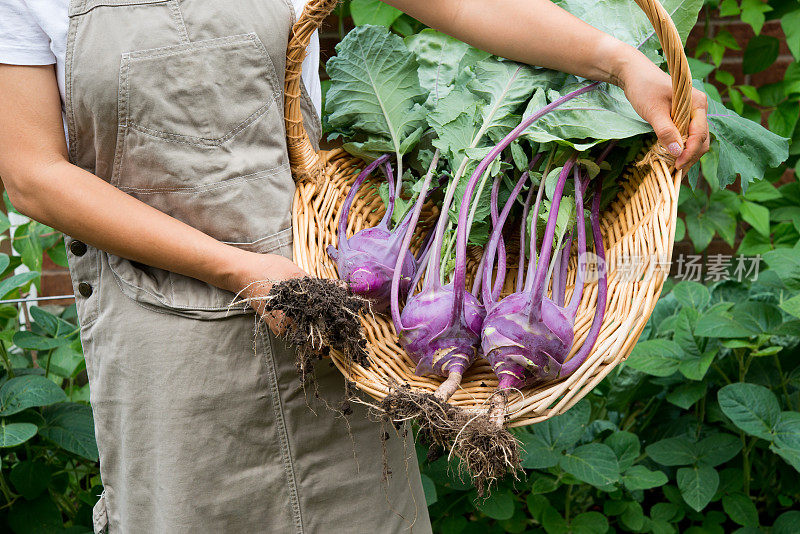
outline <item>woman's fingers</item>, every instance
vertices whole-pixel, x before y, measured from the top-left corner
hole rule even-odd
[[[709,129],[707,119],[707,101],[705,96],[701,91],[694,90],[692,95],[693,103],[693,107],[689,127],[689,131],[684,151],[677,159],[675,164],[676,168],[686,170],[697,162],[703,154],[707,152],[710,146]]]
[[[677,157],[681,156],[684,152],[684,145],[678,130],[672,121],[669,113],[669,109],[667,106],[663,111],[655,115],[651,120],[651,124],[658,138],[660,144],[668,150],[672,156]]]

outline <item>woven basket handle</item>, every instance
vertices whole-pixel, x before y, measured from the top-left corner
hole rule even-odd
[[[314,149],[304,128],[300,104],[301,98],[301,69],[311,35],[317,30],[336,5],[339,0],[309,0],[300,17],[293,27],[287,48],[287,56],[284,91],[285,103],[285,123],[287,138],[287,146],[292,173],[297,182],[310,180],[315,182],[321,178],[322,168],[319,156]],[[662,46],[672,80],[673,94],[671,116],[681,135],[685,137],[688,131],[691,109],[691,75],[689,67],[678,32],[669,15],[658,0],[635,0],[648,17]],[[668,157],[668,153],[662,148],[658,152]]]
[[[309,0],[297,22],[293,26],[287,47],[287,55],[284,88],[285,107],[284,111],[287,147],[292,174],[297,182],[308,181],[316,182],[321,178],[322,168],[319,156],[315,150],[304,127],[301,109],[301,81],[302,64],[306,54],[306,48],[312,35],[321,25],[337,4],[339,0]]]

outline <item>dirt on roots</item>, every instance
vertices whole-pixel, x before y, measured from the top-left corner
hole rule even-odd
[[[383,417],[396,424],[413,419],[419,426],[418,437],[431,446],[431,452],[435,455],[442,451],[448,451],[460,459],[461,466],[470,476],[479,496],[487,494],[498,481],[510,473],[516,477],[520,467],[520,451],[519,442],[507,429],[499,427],[485,414],[473,414],[439,399],[430,393],[415,390],[408,386],[395,387],[381,402],[379,410]]]
[[[286,280],[273,285],[264,304],[264,312],[281,312],[284,317],[280,337],[296,348],[298,373],[304,384],[312,378],[314,361],[326,355],[331,348],[342,354],[346,363],[354,363],[367,366],[367,342],[359,317],[360,313],[370,313],[370,304],[368,300],[354,294],[342,284],[333,280],[305,277]]]

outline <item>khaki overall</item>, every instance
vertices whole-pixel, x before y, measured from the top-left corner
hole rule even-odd
[[[367,420],[363,409],[354,403],[349,435],[345,421],[299,390],[292,350],[268,334],[256,334],[254,313],[243,306],[228,308],[234,295],[198,281],[117,257],[68,239],[70,269],[76,294],[105,492],[95,509],[95,529],[115,533],[404,532],[431,532],[412,441],[389,430],[386,452],[393,475],[384,482],[380,425]],[[286,47],[295,12],[287,0],[71,0],[66,67],[66,111],[71,161],[140,200],[220,240],[248,250],[291,257],[291,205],[294,188],[285,147],[282,93]],[[334,403],[342,397],[343,379],[324,362],[317,364],[320,396]],[[313,142],[319,138],[319,120],[306,96],[304,114]]]

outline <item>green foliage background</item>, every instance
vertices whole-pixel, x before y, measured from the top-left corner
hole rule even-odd
[[[39,307],[29,304],[5,303],[0,305],[0,491],[0,531],[18,534],[40,534],[59,533],[84,534],[92,532],[92,509],[102,490],[97,463],[98,455],[86,376],[75,307]],[[57,264],[67,266],[63,236],[49,227],[33,221],[17,227],[11,232],[8,217],[0,212],[0,239],[9,241],[16,255],[0,254],[0,299],[9,300],[26,296],[34,285],[38,287],[45,253]],[[5,195],[4,201],[8,212],[15,211]],[[29,272],[13,273],[22,265],[28,268]]]
[[[733,187],[717,191],[718,158],[713,151],[702,160],[702,187],[681,189],[678,240],[688,239],[699,254],[718,236],[739,254],[763,256],[762,271],[756,281],[668,284],[633,355],[567,414],[516,432],[525,449],[520,479],[504,481],[487,500],[478,500],[470,485],[458,477],[458,466],[417,446],[434,531],[445,534],[499,532],[593,533],[618,532],[688,533],[769,532],[776,534],[795,532],[800,521],[800,237],[800,181],[781,177],[796,165],[800,149],[797,106],[800,99],[800,63],[793,61],[782,81],[759,87],[737,84],[722,59],[739,47],[730,32],[724,30],[703,38],[695,49],[688,51],[694,76],[702,79],[711,98],[723,99],[739,114],[757,121],[766,114],[770,131],[791,139],[790,159],[741,192]],[[0,529],[18,533],[91,533],[91,508],[101,491],[88,392],[74,306],[59,308],[3,304],[0,313]],[[794,59],[800,59],[800,5],[794,0],[707,0],[700,23],[708,25],[714,9],[750,24],[756,35],[744,48],[744,73],[766,71],[777,59],[780,42],[760,32],[766,20],[779,19]],[[39,282],[44,253],[61,266],[67,261],[62,236],[36,221],[20,226],[10,236],[8,220],[0,216],[0,232],[19,255],[0,254],[0,299],[18,298]],[[355,24],[381,24],[406,37],[425,28],[412,18],[376,0],[352,0],[339,5],[340,21],[350,14]],[[21,263],[31,272],[13,274]]]

